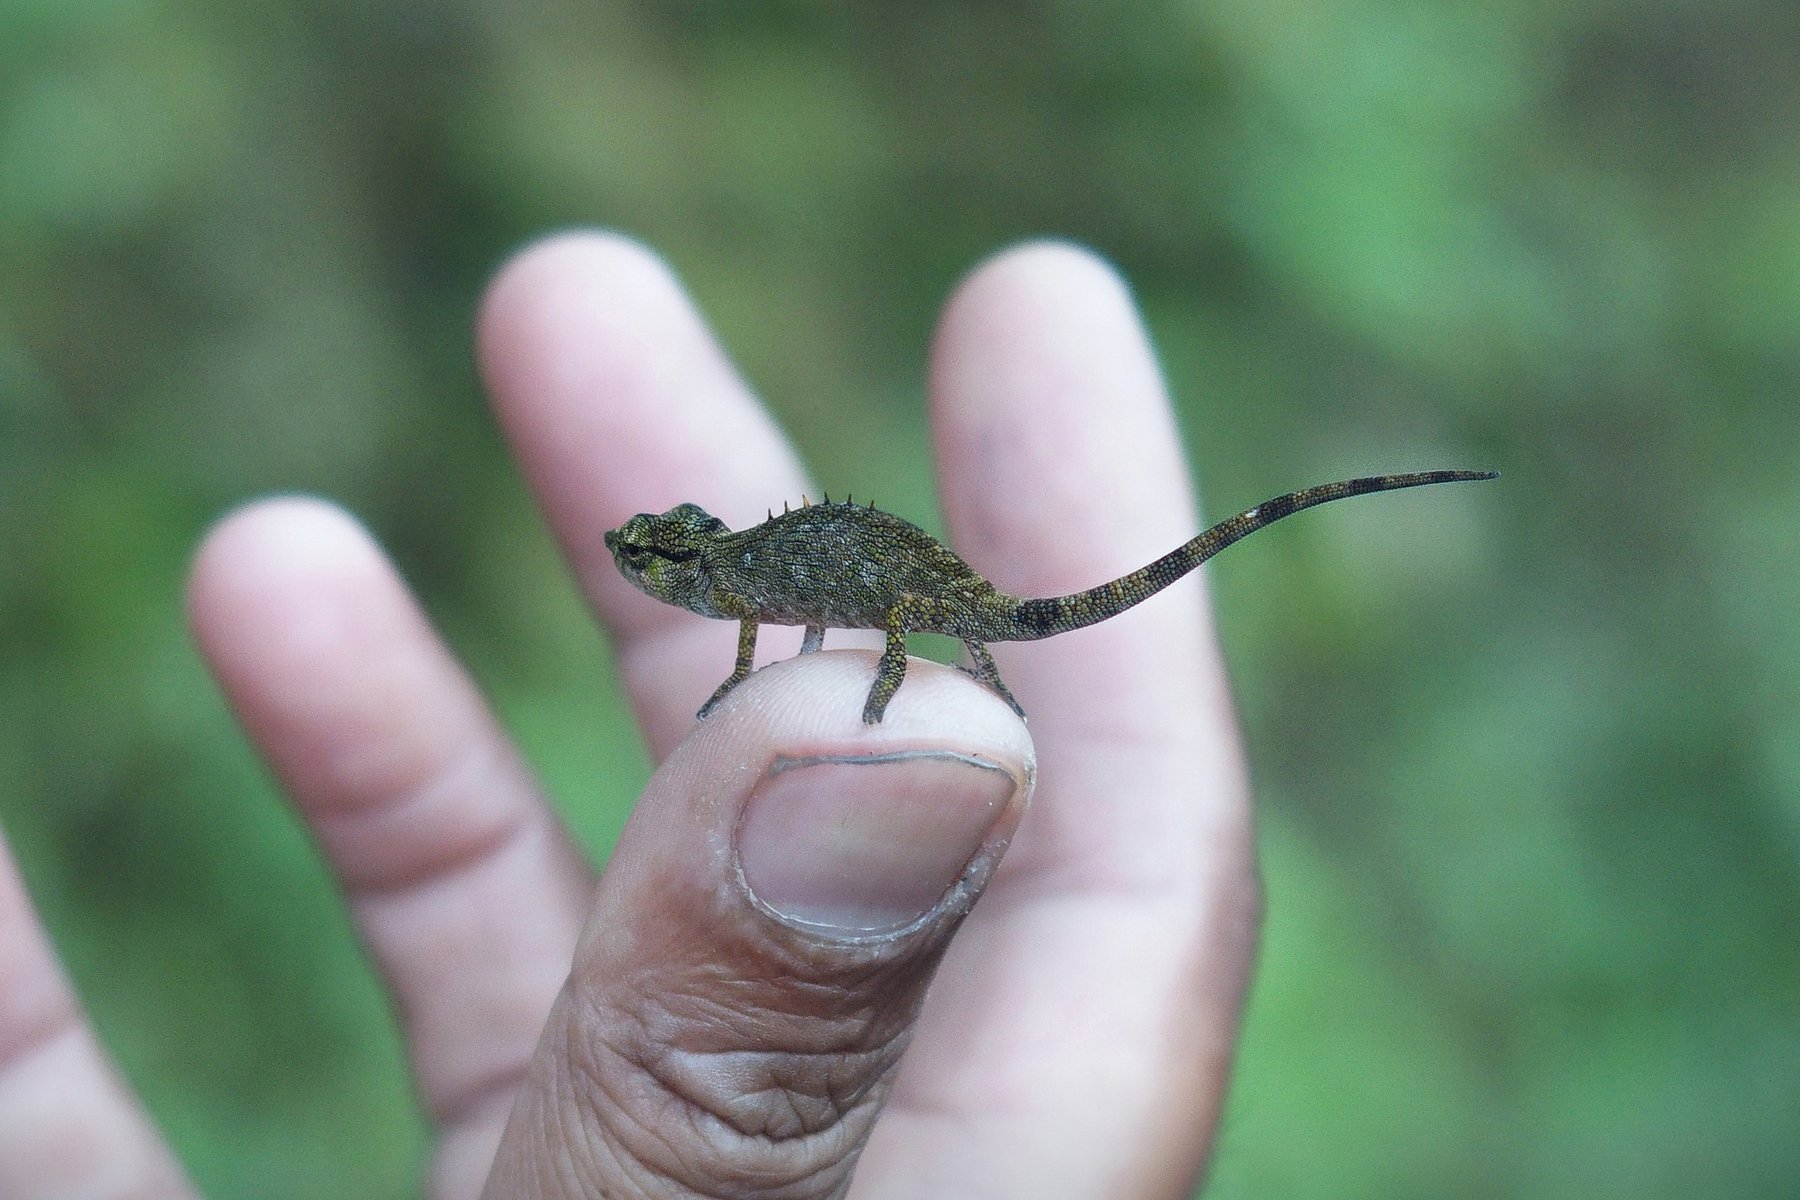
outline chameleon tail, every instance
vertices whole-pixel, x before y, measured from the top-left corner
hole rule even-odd
[[[1489,480],[1498,476],[1495,471],[1442,470],[1417,473],[1367,477],[1320,485],[1280,496],[1226,519],[1151,564],[1111,582],[1083,592],[1061,597],[1021,600],[1015,610],[1007,640],[1033,640],[1084,627],[1113,617],[1178,581],[1221,550],[1250,533],[1305,508],[1356,495],[1448,482]]]

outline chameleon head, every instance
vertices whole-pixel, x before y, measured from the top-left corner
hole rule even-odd
[[[680,504],[662,514],[640,513],[603,537],[622,575],[635,586],[654,598],[703,615],[720,616],[710,601],[711,582],[707,552],[729,528],[695,504]]]

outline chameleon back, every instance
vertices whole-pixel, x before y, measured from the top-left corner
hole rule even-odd
[[[822,625],[839,628],[885,628],[889,612],[904,595],[942,601],[946,610],[970,611],[990,607],[1001,594],[935,537],[904,519],[876,509],[844,503],[807,505],[775,516],[759,525],[721,537],[712,567],[715,586],[745,599],[766,623]],[[957,629],[922,625],[921,630],[955,633]]]

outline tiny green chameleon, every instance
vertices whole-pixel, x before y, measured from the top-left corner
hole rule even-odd
[[[1444,470],[1358,478],[1290,492],[1226,519],[1143,568],[1084,592],[1053,598],[1021,598],[1002,592],[931,534],[893,514],[847,501],[804,505],[737,532],[695,504],[683,503],[661,514],[641,513],[603,537],[625,579],[650,596],[702,616],[741,622],[734,670],[697,713],[702,719],[750,673],[760,624],[805,626],[802,655],[821,649],[825,628],[883,629],[887,641],[861,715],[865,724],[878,724],[905,676],[908,632],[947,633],[964,641],[973,664],[969,671],[1024,717],[1024,712],[1005,686],[986,643],[1040,639],[1105,621],[1150,598],[1246,535],[1302,509],[1356,495],[1441,483],[1493,479],[1496,471]]]

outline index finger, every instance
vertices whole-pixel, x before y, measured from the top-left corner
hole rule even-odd
[[[641,510],[660,511],[681,502],[695,501],[734,527],[759,519],[771,502],[803,492],[803,472],[788,443],[736,373],[663,260],[630,239],[598,232],[557,236],[523,250],[498,274],[484,302],[477,329],[478,360],[501,424],[585,595],[616,640],[617,656],[638,720],[658,761],[693,724],[695,710],[730,669],[736,640],[732,626],[667,607],[636,592],[614,571],[601,534]]]

